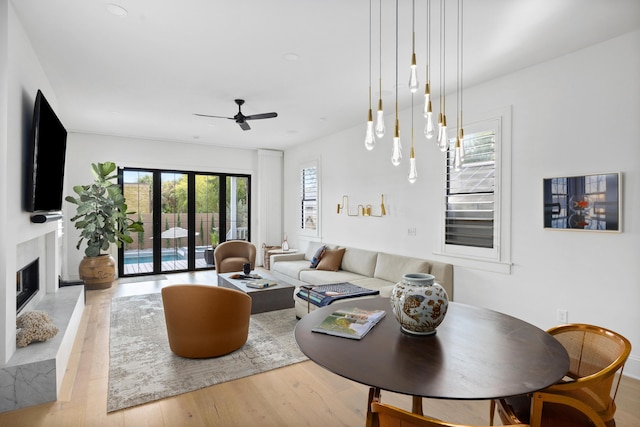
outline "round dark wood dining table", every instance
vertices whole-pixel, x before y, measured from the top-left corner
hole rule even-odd
[[[541,329],[520,319],[481,307],[451,302],[444,320],[432,336],[416,336],[403,333],[393,313],[389,298],[373,298],[339,302],[314,310],[299,321],[295,329],[295,338],[302,351],[310,359],[333,373],[373,388],[379,396],[379,390],[386,390],[418,397],[449,399],[486,400],[529,393],[542,389],[560,380],[568,370],[569,360],[565,349],[558,341]],[[363,309],[384,309],[387,315],[360,340],[338,337],[310,331],[341,305],[345,307],[357,307]]]

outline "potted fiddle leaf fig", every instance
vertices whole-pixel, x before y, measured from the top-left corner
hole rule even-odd
[[[129,232],[144,232],[141,221],[135,221],[128,216],[136,212],[127,212],[127,206],[120,187],[112,181],[117,178],[117,174],[112,173],[117,169],[114,162],[105,162],[91,165],[95,180],[92,184],[74,186],[73,189],[77,196],[66,196],[65,201],[77,205],[76,215],[70,219],[80,231],[80,239],[75,247],[79,250],[82,242],[86,240],[85,256],[81,262],[79,268],[80,278],[84,280],[87,289],[101,289],[110,287],[115,277],[115,259],[108,253],[111,243],[119,247],[124,243],[130,243],[134,242]]]

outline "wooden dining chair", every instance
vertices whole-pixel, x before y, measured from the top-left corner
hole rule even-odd
[[[494,412],[496,407],[503,424],[508,425],[527,421],[533,426],[582,426],[611,427],[615,426],[614,416],[616,409],[615,400],[624,365],[631,351],[631,343],[622,335],[604,328],[585,324],[570,324],[552,328],[547,332],[555,337],[565,348],[569,356],[570,362],[569,370],[562,381],[535,393],[531,396],[524,396],[495,400],[491,402],[490,424],[493,425]]]
[[[426,416],[409,412],[393,406],[374,401],[371,405],[371,410],[373,417],[373,425],[380,427],[482,427],[476,425],[460,424],[450,423]],[[522,427],[529,427],[524,424],[518,424]]]

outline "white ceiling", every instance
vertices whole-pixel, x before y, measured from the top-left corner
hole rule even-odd
[[[58,102],[58,115],[69,130],[74,131],[239,147],[283,149],[298,143],[312,140],[362,123],[364,129],[368,107],[369,63],[369,0],[55,0],[11,0],[49,79]],[[640,28],[640,0],[467,0],[464,4],[464,85],[473,85],[542,62]],[[382,0],[382,87],[386,114],[393,114],[395,97],[395,1]],[[411,105],[407,86],[411,49],[411,0],[399,0],[399,82],[400,110]],[[457,0],[446,0],[446,79],[448,92],[455,89]],[[276,111],[278,118],[249,122],[253,130],[243,131],[234,121],[193,116],[193,112],[231,117],[238,111],[233,99],[245,98],[244,115]],[[426,48],[426,0],[416,0],[416,45],[421,87],[424,83]],[[432,0],[431,71],[432,90],[436,96],[440,85],[439,58],[439,0]],[[378,95],[379,51],[379,0],[372,0],[373,18],[372,69],[374,111]],[[106,4],[111,1],[124,7],[129,13],[123,17],[108,13]],[[295,62],[284,58],[287,54],[297,54]]]

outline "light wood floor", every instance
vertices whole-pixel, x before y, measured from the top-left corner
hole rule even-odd
[[[88,291],[86,305],[79,331],[58,401],[0,414],[0,426],[207,426],[364,426],[368,388],[331,373],[309,361],[132,408],[108,414],[106,410],[108,378],[110,306],[111,297],[156,292],[164,285],[171,283],[218,283],[214,271],[170,275],[163,281],[114,285],[110,290]],[[450,401],[424,399],[425,412],[442,419],[477,424],[488,424],[488,401]],[[640,427],[640,382],[626,377],[622,380],[617,400],[618,407],[616,418],[618,427]],[[382,401],[410,410],[410,397],[383,391]]]

